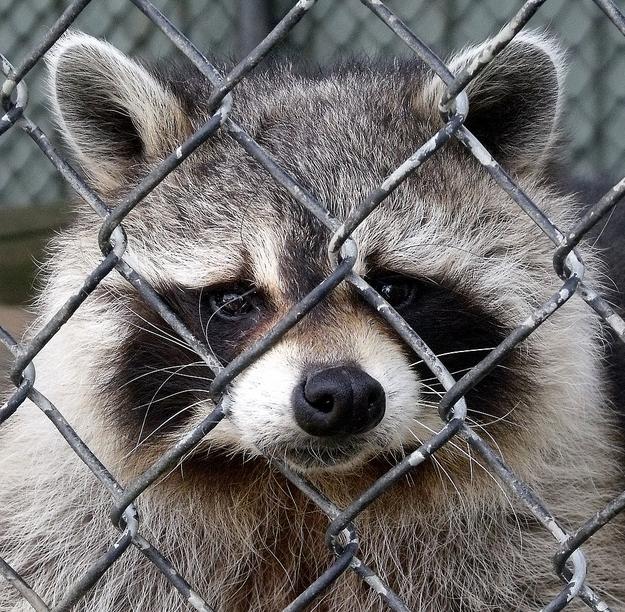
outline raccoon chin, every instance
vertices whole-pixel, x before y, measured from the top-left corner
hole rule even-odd
[[[273,445],[269,448],[258,449],[263,455],[284,461],[295,471],[302,474],[321,473],[338,473],[347,472],[362,465],[372,454],[371,446],[363,440],[355,439],[342,439],[338,440],[325,440],[321,441],[313,440],[303,443]]]

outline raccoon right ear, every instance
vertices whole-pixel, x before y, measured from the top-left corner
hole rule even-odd
[[[542,33],[530,30],[520,32],[467,86],[465,90],[469,100],[469,112],[464,124],[506,169],[516,172],[523,171],[540,172],[557,134],[557,125],[561,102],[565,64],[563,51],[553,38]],[[457,74],[476,59],[488,54],[489,40],[480,45],[469,48],[452,58],[449,64],[452,71]],[[426,99],[432,108],[437,104],[445,89],[442,81],[435,76],[426,89]]]
[[[181,103],[169,88],[143,66],[126,56],[110,44],[79,32],[69,32],[62,37],[46,56],[49,70],[49,88],[53,111],[63,137],[95,187],[104,190],[114,189],[122,185],[127,171],[138,162],[158,160],[175,148],[191,131],[189,119],[183,111]]]

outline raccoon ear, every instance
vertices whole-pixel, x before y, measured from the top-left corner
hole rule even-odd
[[[79,32],[70,32],[63,36],[46,56],[49,70],[49,88],[52,108],[61,133],[96,188],[113,189],[123,183],[126,172],[135,164],[160,158],[190,133],[190,121],[183,111],[181,103],[168,87],[140,64],[126,56],[110,44]]]
[[[520,32],[466,88],[469,101],[469,112],[465,125],[504,167],[513,171],[538,171],[555,139],[561,100],[561,91],[565,70],[564,52],[555,40],[538,32]],[[449,67],[456,74],[484,51],[487,43],[467,49],[450,61]],[[432,84],[438,101],[445,87],[437,76]]]

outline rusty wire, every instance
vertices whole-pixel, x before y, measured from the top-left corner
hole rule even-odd
[[[112,496],[111,522],[120,532],[117,540],[57,602],[45,602],[8,563],[0,558],[0,572],[38,612],[70,610],[132,544],[136,546],[161,572],[192,608],[205,612],[213,609],[141,532],[141,523],[133,502],[195,446],[228,414],[228,384],[343,282],[351,285],[422,359],[446,390],[439,404],[441,430],[389,470],[345,508],[339,508],[302,477],[274,459],[271,463],[328,517],[327,543],[337,559],[286,608],[298,611],[316,598],[344,572],[353,571],[375,591],[391,610],[407,610],[406,604],[358,557],[358,540],[354,521],[363,510],[409,472],[458,435],[469,443],[501,481],[552,535],[558,546],[553,568],[562,581],[562,590],[543,610],[561,610],[578,597],[593,611],[608,610],[608,606],[586,581],[586,562],[580,546],[625,507],[625,491],[572,533],[561,527],[541,500],[466,423],[465,395],[522,341],[577,292],[625,342],[625,322],[594,289],[583,282],[584,265],[575,249],[581,238],[617,204],[625,191],[625,178],[606,193],[572,229],[561,230],[552,223],[463,125],[469,107],[464,88],[517,34],[546,0],[528,0],[492,40],[487,52],[457,75],[380,0],[359,0],[439,76],[447,88],[439,103],[443,126],[341,222],[331,216],[327,208],[278,165],[246,131],[229,116],[236,87],[312,8],[316,0],[298,0],[271,33],[226,75],[222,75],[190,41],[148,0],[131,0],[215,86],[210,101],[211,116],[205,124],[159,164],[113,208],[96,195],[51,144],[44,132],[25,115],[28,99],[25,77],[92,0],[73,0],[43,38],[15,67],[1,54],[1,69],[5,77],[1,92],[0,135],[11,129],[21,130],[30,137],[72,188],[102,219],[98,241],[104,258],[65,304],[26,344],[20,344],[0,327],[0,340],[16,357],[10,373],[16,390],[0,409],[0,425],[9,419],[27,398],[38,406]],[[124,258],[126,242],[122,221],[151,190],[218,130],[229,135],[279,183],[301,205],[333,232],[327,250],[335,270],[281,319],[270,332],[224,368],[157,293]],[[454,138],[460,141],[494,179],[555,245],[553,265],[562,282],[561,288],[520,324],[474,368],[456,381],[421,338],[367,282],[353,271],[358,245],[350,236],[366,217],[413,172]],[[148,306],[161,316],[216,375],[209,391],[217,407],[134,481],[122,487],[63,418],[62,412],[37,390],[33,359],[108,274],[120,273],[136,289]],[[625,36],[625,18],[612,0],[593,1]]]

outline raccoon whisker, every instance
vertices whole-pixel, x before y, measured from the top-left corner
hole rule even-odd
[[[177,368],[183,368],[195,366],[200,366],[204,365],[204,361],[196,361],[188,363],[181,366],[176,365],[174,366],[166,366],[162,368],[150,368],[150,370],[141,374],[130,380],[126,382],[119,387],[120,389],[141,379],[150,375],[155,374],[162,372],[167,372],[171,370],[175,370]],[[199,376],[195,376],[186,374],[180,374],[179,372],[175,372],[176,375],[204,380],[204,378]]]
[[[596,246],[604,232],[608,226],[615,212],[616,207],[613,207],[603,225],[603,226],[596,236],[591,246],[593,248]],[[612,283],[616,285],[613,280]]]
[[[122,458],[123,460],[127,459],[135,452],[149,439],[160,429],[166,425],[169,422],[181,414],[187,411],[191,406],[186,406],[169,417],[154,430],[148,434],[145,438],[139,440],[135,446],[126,454]]]
[[[170,333],[147,319],[134,310],[126,304],[124,304],[125,308],[136,317],[148,325],[156,330],[156,332],[147,329],[138,325],[132,321],[127,321],[128,324],[141,330],[147,333],[151,333],[162,339],[167,340],[174,344],[178,345],[191,351],[192,350],[184,341],[174,334]]]
[[[463,368],[449,372],[453,376],[460,374],[465,373],[471,370],[474,366]],[[495,368],[505,369],[511,372],[515,372],[514,368],[501,364],[496,364]],[[438,380],[438,377],[432,376],[420,380],[419,382],[428,382]]]
[[[179,364],[167,366],[160,368],[156,368],[149,365],[145,367],[151,368],[149,373],[164,371],[169,371],[174,370],[180,367],[200,366],[204,364],[204,361],[199,360],[183,364]]]
[[[503,415],[495,418],[491,421],[479,423],[483,427],[491,425],[498,422],[502,421],[510,425],[522,428],[521,424],[517,422],[512,421],[506,418],[508,416],[514,412],[520,404],[522,402],[517,402],[510,410]],[[494,417],[495,415],[486,412],[480,411],[474,409],[470,409],[470,413],[479,414],[486,416]]]
[[[139,440],[135,447],[128,453],[122,459],[127,459],[131,455],[142,445],[155,434],[166,425],[174,419],[192,408],[205,402],[207,400],[200,400],[182,408],[182,409],[168,417],[168,418],[160,424],[144,438]]]
[[[192,350],[186,343],[171,336],[159,328],[155,328],[161,332],[161,334],[155,331],[144,327],[130,321],[129,325],[130,325],[138,330],[152,335],[173,345],[187,350],[192,351]]]
[[[450,374],[453,376],[467,372],[473,368],[473,366],[470,366],[470,367],[458,369],[458,370],[451,371]],[[420,381],[418,382],[424,382],[439,381],[438,377],[433,375],[433,376],[418,380]]]
[[[163,387],[169,382],[174,375],[172,372],[158,387],[153,394],[151,399],[147,405],[147,408],[144,415],[141,426],[138,436],[138,440],[141,440],[141,436],[142,436],[150,409],[153,403],[155,403],[155,398]],[[171,396],[167,396],[156,401],[162,401],[177,394],[188,391],[186,389],[185,390],[177,392]],[[146,406],[145,404],[135,408],[135,410],[139,410]],[[184,369],[184,366],[180,366],[177,371]]]
[[[174,372],[173,375],[181,377],[210,383],[213,380],[212,377],[201,376],[178,372]],[[198,363],[188,364],[183,367],[202,366],[206,364],[203,361]],[[155,373],[160,370],[155,371],[150,373]]]
[[[435,389],[433,386],[426,384],[422,383],[422,381],[418,381],[421,383],[421,386],[428,390],[428,391],[437,395],[440,397],[444,397],[444,393]]]
[[[523,428],[520,423],[506,419],[518,406],[520,403],[518,401],[516,405],[503,415],[485,423],[479,424],[482,426],[487,426],[497,422],[502,421],[512,426]],[[418,404],[428,409],[437,408],[438,404],[437,402],[425,400],[421,400]],[[469,408],[469,413],[478,414],[491,417],[496,416],[489,413],[471,408]],[[425,385],[426,387],[431,389],[431,392],[435,393],[441,397],[445,395]],[[433,429],[431,433],[435,433]]]
[[[151,400],[138,406],[133,407],[133,410],[139,410],[143,408],[149,407],[154,404],[162,402],[182,394],[187,393],[209,393],[209,390],[205,388],[186,388],[174,392],[160,398]]]
[[[168,332],[151,321],[147,319],[133,309],[124,301],[123,304],[124,308],[156,331],[150,330],[138,325],[132,321],[125,321],[130,325],[138,329],[147,333],[150,333],[164,340],[188,350],[192,351],[192,349],[178,336],[173,333]]]
[[[153,330],[144,327],[135,323],[129,322],[128,324],[138,330],[156,337],[165,342],[173,346],[179,347],[179,348],[190,352],[194,351],[187,344],[170,336],[163,333],[159,333]],[[164,330],[160,330],[161,332]]]
[[[437,411],[439,406],[438,400],[434,401],[426,400],[421,398],[417,403],[417,407],[426,409],[428,411]],[[441,427],[444,423],[441,419]]]
[[[482,430],[488,437],[496,448],[502,460],[504,456],[498,443],[492,435],[487,429],[475,420],[467,416],[466,419],[471,425],[476,427]]]
[[[451,376],[456,376],[460,374],[463,374],[471,370],[475,366],[469,366],[471,367],[461,368],[457,370],[450,371]],[[438,378],[436,376],[432,376],[424,379],[423,380],[427,382],[434,381],[438,381]],[[495,367],[503,367],[505,366],[498,365]]]
[[[150,410],[153,404],[159,403],[181,394],[193,392],[201,392],[208,393],[207,389],[202,389],[192,388],[180,390],[170,394],[161,398],[155,399],[160,390],[167,381],[164,381],[155,392],[152,398],[149,402],[143,404],[135,407],[134,410],[137,411],[146,408],[141,427],[138,436],[138,440],[140,440],[144,430]]]
[[[151,407],[154,404],[164,401],[181,394],[193,392],[201,392],[208,393],[207,389],[184,389],[173,393],[159,399],[155,399],[160,390],[167,381],[164,381],[155,392],[152,398],[148,403],[135,407],[134,410],[139,410],[145,407],[146,408],[138,436],[138,440],[140,440],[144,430]]]
[[[472,352],[486,351],[490,351],[496,348],[496,346],[492,346],[494,347],[489,347],[469,349],[465,349],[445,352],[436,354],[436,357],[440,359],[441,357]],[[423,359],[410,364],[409,363],[409,368],[424,363]]]

